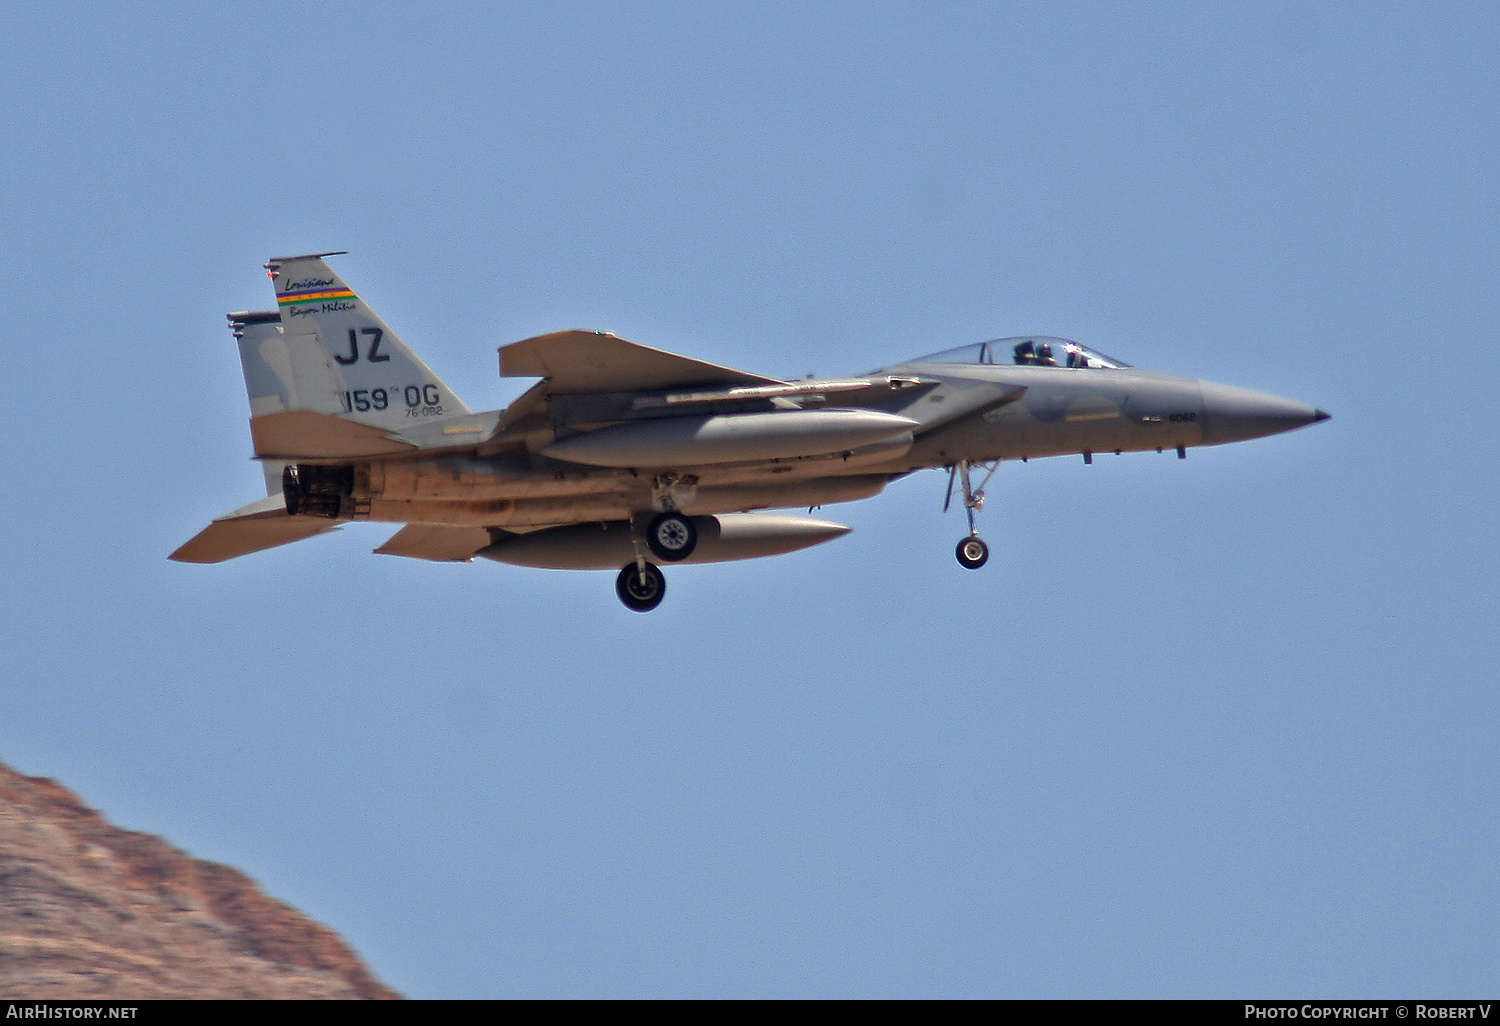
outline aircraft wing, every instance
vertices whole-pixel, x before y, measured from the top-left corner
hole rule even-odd
[[[500,373],[504,376],[533,376],[547,378],[547,394],[649,391],[688,385],[781,385],[785,382],[685,357],[624,340],[606,332],[571,330],[539,336],[500,347]]]
[[[196,563],[216,563],[338,529],[333,521],[317,517],[288,515],[282,495],[277,493],[216,519],[206,528],[170,555],[173,561]]]

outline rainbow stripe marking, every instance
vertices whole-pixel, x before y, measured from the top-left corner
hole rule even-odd
[[[354,292],[347,288],[318,288],[309,290],[278,294],[277,301],[279,307],[335,300],[357,300]]]

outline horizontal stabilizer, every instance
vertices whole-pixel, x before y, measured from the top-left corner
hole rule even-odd
[[[417,446],[393,438],[386,429],[311,410],[291,410],[252,417],[250,423],[256,458],[286,460],[340,460],[395,455],[413,451]]]
[[[478,551],[492,544],[491,532],[481,527],[465,527],[417,523],[407,525],[374,551],[378,554],[388,554],[441,562],[467,562]]]
[[[688,385],[781,385],[785,382],[716,365],[630,342],[606,332],[571,330],[535,337],[500,347],[500,367],[502,376],[531,376],[549,378],[549,393],[623,392],[662,389]]]
[[[170,559],[180,562],[199,563],[217,563],[254,552],[275,547],[338,529],[332,521],[322,518],[288,516],[282,495],[278,493],[217,519],[192,539],[171,554]]]

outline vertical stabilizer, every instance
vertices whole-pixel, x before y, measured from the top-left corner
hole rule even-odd
[[[280,330],[276,335],[246,330],[257,324],[238,330],[252,404],[252,417],[300,409],[329,414],[392,431],[413,427],[425,418],[468,414],[468,408],[345,283],[322,258],[332,253],[273,259],[266,265],[276,290]],[[247,341],[254,335],[255,353],[246,353]],[[264,399],[263,409],[256,409],[257,397]],[[270,402],[272,394],[281,405]]]
[[[280,314],[275,311],[230,313],[227,318],[237,342],[249,400],[252,420],[257,416],[297,408],[298,401],[293,388],[298,376],[291,372],[289,356],[283,343]],[[268,495],[281,495],[283,462],[263,459],[262,463]],[[281,374],[272,369],[272,363],[281,366]],[[322,357],[317,355],[317,363],[322,364]]]

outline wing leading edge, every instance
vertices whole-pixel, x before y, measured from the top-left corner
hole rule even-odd
[[[548,379],[546,391],[551,394],[648,391],[691,385],[786,385],[784,381],[744,372],[633,343],[606,332],[571,330],[531,338],[499,348],[501,376],[534,376]]]

